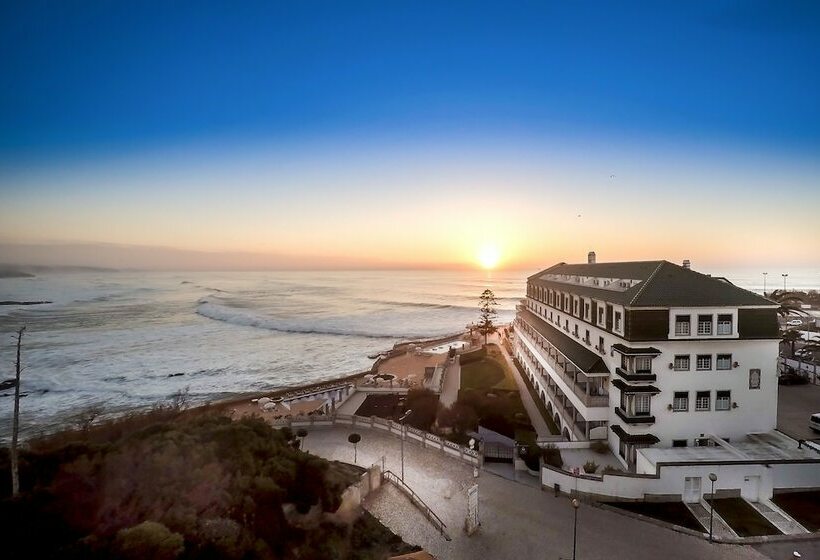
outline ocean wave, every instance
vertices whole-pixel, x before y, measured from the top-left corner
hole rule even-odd
[[[409,339],[422,338],[449,333],[425,332],[414,332],[392,329],[388,327],[376,329],[363,328],[346,318],[331,318],[320,321],[307,321],[276,318],[260,315],[248,310],[241,310],[201,300],[195,313],[207,318],[240,326],[250,327],[280,332],[308,334],[321,334],[343,336],[349,336],[378,339]]]

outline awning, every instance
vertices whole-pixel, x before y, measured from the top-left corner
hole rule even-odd
[[[632,356],[639,355],[659,355],[663,352],[653,347],[649,347],[637,348],[629,347],[619,343],[617,343],[612,345],[612,349],[624,355]]]
[[[545,338],[562,354],[579,369],[585,374],[606,374],[610,373],[600,355],[590,350],[528,310],[519,311],[519,316],[525,319],[528,325],[534,329]]]
[[[652,434],[629,434],[622,429],[619,425],[612,425],[611,429],[618,437],[622,442],[630,444],[646,444],[650,445],[658,443],[660,441],[658,437]]]
[[[619,379],[612,380],[612,385],[620,390],[620,391],[630,393],[646,393],[657,394],[661,392],[658,388],[651,385],[636,386],[630,385]]]

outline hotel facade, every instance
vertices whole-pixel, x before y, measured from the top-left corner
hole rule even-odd
[[[528,278],[526,293],[515,318],[515,355],[566,441],[604,440],[628,472],[646,472],[645,456],[637,450],[715,446],[745,439],[749,434],[771,432],[776,428],[778,387],[776,366],[779,338],[776,303],[720,279],[666,261],[596,263],[592,252],[586,264],[557,264]]]

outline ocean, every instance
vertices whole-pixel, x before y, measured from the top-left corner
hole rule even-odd
[[[495,291],[499,304],[499,322],[512,320],[515,304],[523,296],[527,271],[319,271],[315,272],[117,272],[41,274],[33,278],[0,279],[0,300],[54,302],[35,306],[0,306],[0,380],[13,378],[15,351],[13,332],[24,324],[22,383],[21,428],[24,435],[52,429],[87,406],[102,405],[110,412],[155,405],[185,387],[195,403],[331,378],[369,368],[373,361],[366,356],[388,349],[401,340],[436,337],[456,333],[477,319],[478,296],[486,287]],[[9,439],[13,390],[0,392],[0,441]],[[743,287],[760,291],[763,277],[745,272],[710,270],[712,274],[725,276]],[[788,287],[820,288],[820,271],[790,276]]]

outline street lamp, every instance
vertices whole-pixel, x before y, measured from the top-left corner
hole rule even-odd
[[[763,295],[765,298],[766,294],[766,286],[767,272],[763,272]]]
[[[789,273],[781,274],[782,278],[783,276],[783,287],[784,293],[786,290],[786,278],[788,277],[788,274]]]
[[[405,427],[403,423],[406,419],[412,412],[412,409],[405,412],[398,420],[401,426],[401,481],[404,482],[404,447],[405,431]]]
[[[714,501],[714,485],[717,479],[717,475],[715,473],[711,473],[707,476],[711,482],[711,492],[710,496],[711,500],[710,505],[710,515],[709,538],[709,542],[713,542],[713,523]]]
[[[578,509],[580,504],[577,499],[573,499],[571,503],[574,510],[574,518],[573,541],[573,549],[572,560],[576,560],[576,554],[577,532],[577,517]]]

